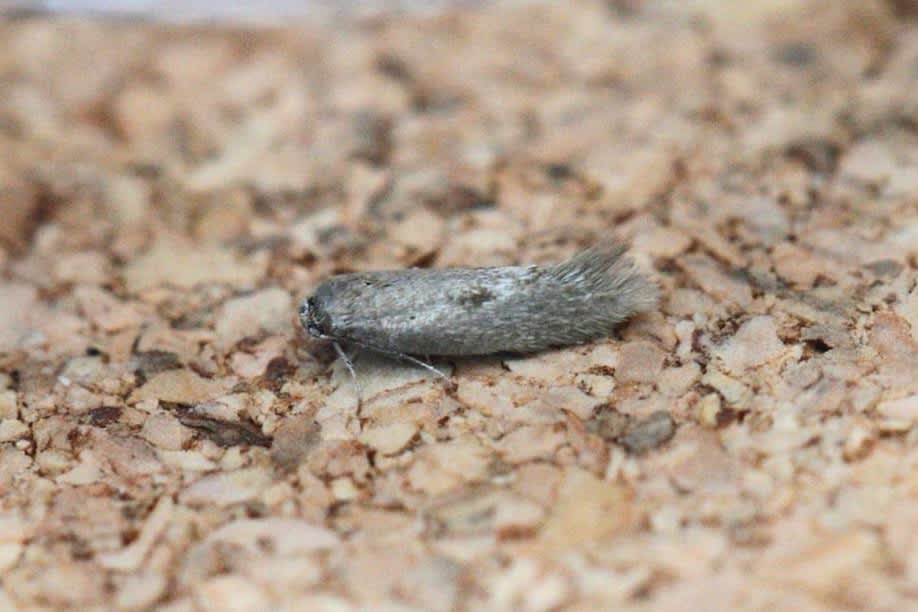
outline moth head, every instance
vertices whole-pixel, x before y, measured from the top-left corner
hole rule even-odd
[[[301,323],[311,337],[322,339],[331,337],[329,317],[318,301],[315,297],[309,297],[301,306],[299,312],[299,316]]]

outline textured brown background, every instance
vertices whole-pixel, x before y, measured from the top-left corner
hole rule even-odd
[[[428,18],[394,16],[332,27],[300,24],[282,30],[164,26],[42,17],[7,19],[0,31],[0,608],[225,610],[238,609],[517,609],[908,609],[918,595],[918,34],[907,2],[811,0],[623,2],[508,3]],[[635,258],[661,282],[661,311],[631,322],[613,339],[530,357],[439,362],[456,383],[449,389],[420,369],[361,356],[356,363],[365,400],[360,411],[346,371],[328,348],[305,339],[295,322],[296,303],[323,278],[342,270],[554,261],[607,234],[632,242]]]

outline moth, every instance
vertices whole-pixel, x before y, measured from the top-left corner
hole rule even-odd
[[[331,341],[353,377],[355,369],[341,345],[354,347],[404,359],[443,375],[419,357],[448,356],[478,356],[499,353],[533,353],[547,349],[584,343],[610,335],[619,324],[636,314],[654,309],[658,301],[658,286],[638,270],[621,243],[605,240],[565,261],[552,265],[535,265],[482,268],[414,269],[341,274],[324,281],[298,310],[301,323],[311,337]]]

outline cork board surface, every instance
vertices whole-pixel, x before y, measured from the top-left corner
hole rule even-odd
[[[22,16],[0,22],[0,443],[0,609],[281,610],[909,609],[918,595],[918,29],[908,2],[621,1],[496,4],[430,16],[391,15],[331,26],[302,23],[255,29]],[[449,387],[418,367],[364,355],[355,358],[363,404],[334,350],[305,336],[296,319],[297,304],[321,281],[336,272],[411,267],[483,266],[557,261],[608,235],[631,243],[633,256],[662,286],[660,311],[633,320],[610,339],[541,354],[434,362],[451,375]]]

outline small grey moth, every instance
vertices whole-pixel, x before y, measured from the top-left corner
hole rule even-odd
[[[604,241],[559,264],[481,268],[417,269],[341,274],[324,281],[299,309],[301,323],[312,337],[331,340],[353,375],[353,368],[340,344],[404,358],[432,370],[429,365],[413,356],[478,356],[502,352],[527,353],[586,342],[610,335],[616,326],[637,313],[652,310],[658,302],[658,286],[640,273],[619,242]]]

